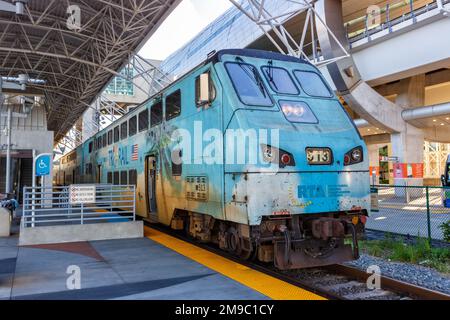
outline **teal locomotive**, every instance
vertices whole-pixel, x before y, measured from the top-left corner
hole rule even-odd
[[[93,137],[63,159],[55,171],[55,183],[62,185],[77,183],[97,183],[136,185],[137,214],[150,222],[160,223],[185,232],[200,241],[216,243],[219,247],[245,259],[251,258],[274,264],[279,269],[294,269],[334,264],[358,258],[358,233],[362,233],[370,208],[370,185],[368,155],[365,143],[342,105],[316,67],[304,60],[271,52],[242,49],[231,49],[212,53],[206,61],[134,110]]]

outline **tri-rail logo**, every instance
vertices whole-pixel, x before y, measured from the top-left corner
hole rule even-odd
[[[350,192],[348,189],[349,185],[300,185],[298,188],[298,198],[301,199],[319,198],[338,197],[350,194]]]

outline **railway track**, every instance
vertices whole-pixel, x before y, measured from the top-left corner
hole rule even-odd
[[[381,289],[370,290],[367,285],[367,279],[371,275],[359,269],[345,265],[336,265],[302,270],[288,271],[281,271],[270,265],[252,261],[244,261],[235,256],[223,251],[213,245],[201,243],[178,232],[162,225],[145,222],[146,226],[150,227],[174,237],[197,246],[221,256],[289,283],[332,300],[450,300],[450,296],[441,292],[435,291],[391,278],[380,276],[381,284]]]

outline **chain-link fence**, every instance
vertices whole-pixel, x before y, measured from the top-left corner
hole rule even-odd
[[[444,233],[442,229],[442,225],[450,221],[450,188],[436,187],[406,186],[375,186],[374,191],[377,198],[378,208],[374,208],[367,223],[367,229],[388,233],[416,237],[427,238],[431,241],[444,241]]]

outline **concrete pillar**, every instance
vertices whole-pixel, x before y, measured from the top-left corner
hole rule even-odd
[[[380,181],[380,166],[379,149],[379,145],[377,144],[369,144],[368,146],[369,158],[370,166],[371,184],[375,183],[375,185],[379,185]],[[375,180],[375,182],[373,177],[373,176],[375,172]]]
[[[396,104],[403,108],[412,108],[423,107],[425,104],[425,92],[426,78],[425,74],[421,74],[412,77],[401,80],[399,84],[399,91],[396,100]]]
[[[413,185],[423,186],[423,173],[424,151],[424,131],[408,124],[405,124],[404,129],[401,133],[392,134],[391,140],[393,156],[398,158],[398,163],[394,163],[394,183],[397,185]],[[425,75],[421,74],[400,81],[398,95],[395,103],[405,109],[420,107],[424,106],[425,100]]]
[[[392,134],[391,140],[392,142],[392,148],[393,156],[398,158],[398,163],[394,164],[394,181],[396,185],[403,185],[407,182],[410,185],[423,185],[423,172],[424,150],[424,133],[420,130],[410,125],[406,125],[407,129],[403,132],[396,134]]]

